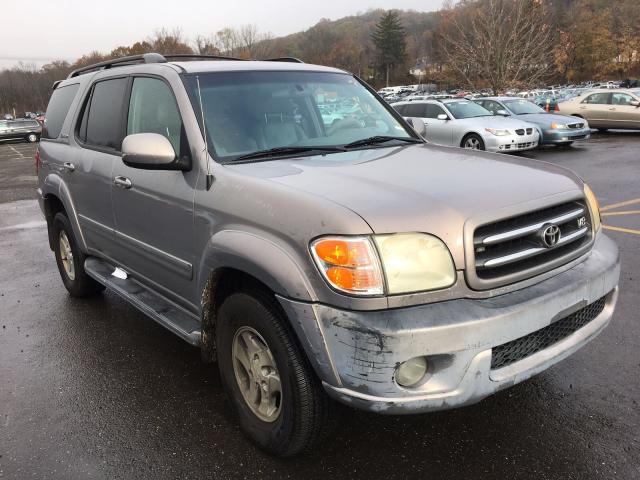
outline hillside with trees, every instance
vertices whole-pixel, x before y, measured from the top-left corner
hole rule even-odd
[[[467,88],[491,87],[497,90],[529,87],[551,83],[574,83],[590,80],[637,78],[640,74],[640,4],[637,0],[462,0],[455,3],[449,0],[439,12],[394,11],[374,10],[332,21],[324,19],[305,31],[277,38],[253,25],[225,28],[217,32],[188,37],[180,30],[161,29],[150,37],[128,46],[120,46],[109,52],[90,52],[72,63],[57,61],[39,68],[23,64],[0,72],[0,113],[39,110],[45,108],[53,81],[64,78],[72,69],[106,59],[149,52],[215,54],[256,59],[291,55],[307,62],[333,66],[353,72],[377,87],[390,84],[436,83],[445,88],[456,86]]]

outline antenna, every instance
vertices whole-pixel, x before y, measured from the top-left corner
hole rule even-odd
[[[206,163],[206,190],[209,191],[212,185],[214,178],[210,171],[210,162],[208,148],[208,139],[206,129],[206,125],[202,102],[201,91],[199,76],[196,76],[196,80],[198,92],[199,106],[200,106],[202,122],[203,126],[203,132],[205,145]]]

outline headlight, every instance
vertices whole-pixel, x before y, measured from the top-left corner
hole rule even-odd
[[[444,243],[432,235],[416,233],[395,234],[374,236],[372,241],[367,237],[325,237],[314,241],[311,245],[312,256],[326,281],[337,290],[357,295],[401,294],[446,288],[454,284],[456,279],[456,272],[450,252]],[[379,258],[374,243],[379,253]]]
[[[592,219],[593,229],[594,233],[599,232],[601,225],[601,216],[599,203],[596,196],[588,185],[584,182],[584,191],[585,195],[591,215]]]
[[[565,124],[561,124],[554,122],[552,122],[551,127],[551,129],[568,129],[568,126]]]
[[[315,241],[311,245],[311,251],[315,261],[323,276],[330,285],[338,290],[352,294],[361,295],[379,295],[384,293],[382,271],[378,257],[370,239],[366,237],[326,237]]]
[[[504,130],[489,128],[485,128],[486,131],[494,135],[499,136],[503,136],[510,135],[510,133],[508,130]]]
[[[442,241],[431,235],[416,233],[402,233],[404,234],[382,235],[374,237],[380,254],[386,279],[388,294],[407,293],[445,288],[454,284],[456,276],[452,258],[448,249]]]

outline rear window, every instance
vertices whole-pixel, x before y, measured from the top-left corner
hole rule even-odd
[[[42,134],[42,138],[50,139],[54,139],[59,136],[70,107],[75,97],[79,87],[79,83],[57,88],[52,95],[47,110]]]

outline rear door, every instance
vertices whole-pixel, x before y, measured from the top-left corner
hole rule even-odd
[[[587,119],[590,125],[595,127],[606,128],[610,128],[609,111],[611,99],[611,94],[607,92],[600,92],[590,94],[582,101],[578,107],[578,113],[582,116]]]
[[[640,108],[630,104],[638,99],[627,93],[619,92],[616,93],[612,93],[612,99],[608,115],[611,128],[623,128],[636,129],[640,128]]]
[[[88,248],[94,253],[110,258],[114,257],[114,220],[112,206],[112,180],[114,164],[119,160],[124,131],[124,121],[127,87],[130,80],[126,77],[101,80],[93,84],[86,98],[75,129],[75,139],[82,148],[74,159],[67,159],[76,168],[66,176],[72,184],[72,190],[80,224],[84,233]]]
[[[177,300],[188,298],[192,290],[194,226],[193,207],[197,169],[190,171],[146,170],[129,167],[118,158],[113,171],[113,180],[120,179],[119,186],[113,186],[113,203],[116,227],[117,261],[144,282]],[[189,147],[180,111],[170,85],[158,77],[141,76],[133,78],[128,107],[126,134],[154,133],[162,135],[169,139],[177,156],[190,156]],[[128,186],[122,185],[123,180]]]

